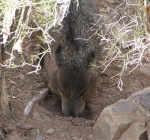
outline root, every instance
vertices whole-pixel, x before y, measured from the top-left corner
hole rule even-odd
[[[25,117],[26,116],[30,116],[31,113],[33,109],[34,106],[36,106],[34,105],[39,103],[47,96],[48,92],[48,88],[45,88],[41,90],[39,95],[31,100],[27,105],[24,110]]]

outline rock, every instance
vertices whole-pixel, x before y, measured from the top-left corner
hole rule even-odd
[[[53,134],[55,130],[51,128],[52,129],[47,130],[46,133],[46,134],[51,135]]]
[[[10,133],[14,131],[15,130],[17,129],[13,126],[8,126],[4,128],[4,130],[6,133]]]
[[[12,80],[11,80],[8,82],[12,85],[16,85],[16,82]]]
[[[78,137],[74,137],[71,139],[75,140],[79,140],[79,138]]]
[[[85,121],[85,124],[88,126],[93,126],[95,123],[96,122],[92,120],[89,120]]]
[[[108,6],[106,9],[106,12],[109,13],[110,13],[112,9]]]
[[[82,137],[78,140],[84,140],[84,137]]]
[[[89,139],[93,140],[93,138],[94,140],[93,135],[89,135]]]
[[[11,96],[12,99],[16,99],[18,97],[14,96]]]
[[[116,2],[113,0],[106,0],[107,2],[112,4]]]
[[[60,137],[63,138],[65,138],[65,134],[64,133],[60,133]]]
[[[19,75],[18,77],[23,80],[25,77],[24,75]]]
[[[16,126],[17,128],[22,129],[27,129],[28,130],[36,128],[32,125],[23,123],[17,123]]]
[[[142,90],[133,94],[129,97],[126,99],[119,100],[119,101],[114,104],[109,106],[104,109],[98,119],[96,124],[94,126],[93,130],[95,139],[93,140],[99,140],[100,137],[101,139],[102,140],[127,140],[131,139],[136,140],[148,139],[147,136],[146,130],[147,130],[146,124],[146,120],[147,118],[150,114],[149,112],[150,108],[150,87],[149,87]]]
[[[67,117],[68,122],[69,121],[73,121],[73,117]]]
[[[21,90],[17,88],[17,91],[20,92],[21,92]]]
[[[42,135],[37,135],[36,140],[44,140],[44,136]]]

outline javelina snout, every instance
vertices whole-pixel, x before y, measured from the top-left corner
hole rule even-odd
[[[77,47],[68,47],[64,48],[59,45],[55,53],[55,58],[58,71],[56,76],[58,84],[59,89],[59,93],[58,93],[61,99],[62,105],[62,113],[66,116],[71,116],[73,117],[82,116],[83,112],[85,108],[86,100],[90,98],[90,97],[94,92],[96,88],[96,81],[97,77],[96,73],[90,65],[94,60],[95,58],[95,53],[93,50],[89,50],[88,47],[83,46]]]

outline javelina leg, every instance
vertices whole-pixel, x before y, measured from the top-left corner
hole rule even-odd
[[[32,99],[27,105],[24,110],[24,112],[25,116],[29,116],[31,113],[33,109],[34,105],[40,102],[46,97],[49,92],[47,91],[49,91],[48,88],[45,88],[41,90],[38,96]]]

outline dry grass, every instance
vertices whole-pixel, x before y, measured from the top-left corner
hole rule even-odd
[[[130,73],[136,69],[136,68],[142,64],[143,59],[150,60],[145,55],[149,47],[150,41],[150,36],[147,31],[146,16],[146,12],[147,2],[148,1],[144,0],[142,4],[141,1],[136,1],[124,0],[111,14],[103,23],[106,28],[106,31],[102,34],[100,35],[102,39],[101,40],[101,45],[105,44],[104,52],[107,54],[103,61],[101,63],[101,67],[103,68],[103,72],[113,63],[115,62],[115,66],[116,65],[121,68],[121,71],[117,74],[112,77],[113,79],[114,77],[118,79],[118,89],[121,90],[123,89],[123,84],[122,77],[129,67],[133,67],[132,68],[129,72]],[[117,20],[116,17],[118,13],[119,17]],[[117,11],[117,13],[113,13]]]
[[[142,64],[143,59],[149,61],[149,58],[145,54],[149,48],[150,38],[149,32],[148,34],[147,29],[146,18],[147,20],[146,12],[146,8],[148,4],[148,1],[144,0],[141,3],[141,0],[124,0],[121,4],[116,7],[105,20],[103,24],[105,27],[105,31],[100,33],[99,35],[101,38],[101,45],[105,45],[104,51],[106,55],[103,61],[101,61],[101,67],[103,68],[103,72],[108,68],[110,64],[115,62],[116,65],[122,69],[118,74],[113,76],[118,78],[118,87],[121,91],[123,88],[123,84],[122,77],[127,69],[132,65],[132,69],[130,72],[134,71],[136,68]],[[59,26],[62,27],[61,23],[67,12],[70,4],[70,0],[66,0],[64,4],[60,3],[63,1],[55,0],[40,0],[38,3],[33,0],[20,0],[18,3],[18,0],[2,0],[0,2],[1,18],[4,14],[4,20],[1,19],[0,24],[2,28],[3,25],[3,32],[6,38],[4,41],[6,41],[9,34],[10,34],[9,29],[13,19],[15,10],[18,9],[23,9],[22,16],[16,31],[15,32],[15,42],[14,47],[16,47],[22,54],[21,50],[18,49],[25,38],[29,38],[34,33],[38,31],[42,31],[42,36],[38,36],[38,39],[42,42],[47,43],[48,49],[44,50],[42,53],[34,55],[32,58],[38,58],[39,55],[44,56],[47,52],[51,53],[51,42],[56,40],[49,34],[49,30],[53,27]],[[5,66],[14,68],[26,65],[29,65],[35,68],[35,71],[29,73],[37,73],[41,69],[40,62],[36,65],[32,63],[27,63],[23,57],[21,65],[15,65],[13,62],[14,57],[13,54],[13,49],[10,55],[11,58]],[[27,18],[25,22],[23,22],[23,16],[27,7],[29,8],[28,11]],[[30,21],[34,21],[35,27],[29,26]],[[58,1],[59,7],[57,4]]]
[[[41,69],[40,62],[45,53],[51,53],[51,45],[52,41],[55,41],[49,32],[52,28],[58,26],[58,24],[60,29],[61,27],[61,23],[67,12],[69,7],[70,1],[70,0],[65,1],[65,3],[60,3],[63,1],[55,0],[42,0],[38,1],[30,0],[5,0],[0,2],[1,17],[5,17],[0,21],[2,26],[1,26],[3,34],[4,34],[3,38],[3,42],[5,46],[8,42],[9,43],[7,39],[10,34],[14,34],[13,39],[15,40],[11,51],[6,53],[10,56],[10,59],[6,61],[4,66],[7,67],[12,68],[21,67],[25,65],[29,65],[35,68],[35,71],[29,73],[37,73]],[[36,60],[40,54],[41,58],[38,64],[30,63],[26,62],[22,54],[22,48],[21,46],[24,41],[27,38],[29,41],[34,33],[35,34],[40,43],[41,42],[46,43],[48,47],[48,49],[43,48],[44,51],[38,54],[33,54],[31,59],[32,63],[34,60],[32,59],[36,58]],[[16,10],[22,10],[21,17],[19,20],[19,25],[18,23],[17,28],[15,31],[11,32],[10,28],[15,17],[15,14]],[[14,63],[15,56],[14,55],[14,50],[17,50],[22,56],[22,64],[19,65]],[[39,43],[37,43],[36,45],[35,43],[35,47],[39,47]],[[42,33],[38,36],[37,32],[41,31],[40,32]]]

